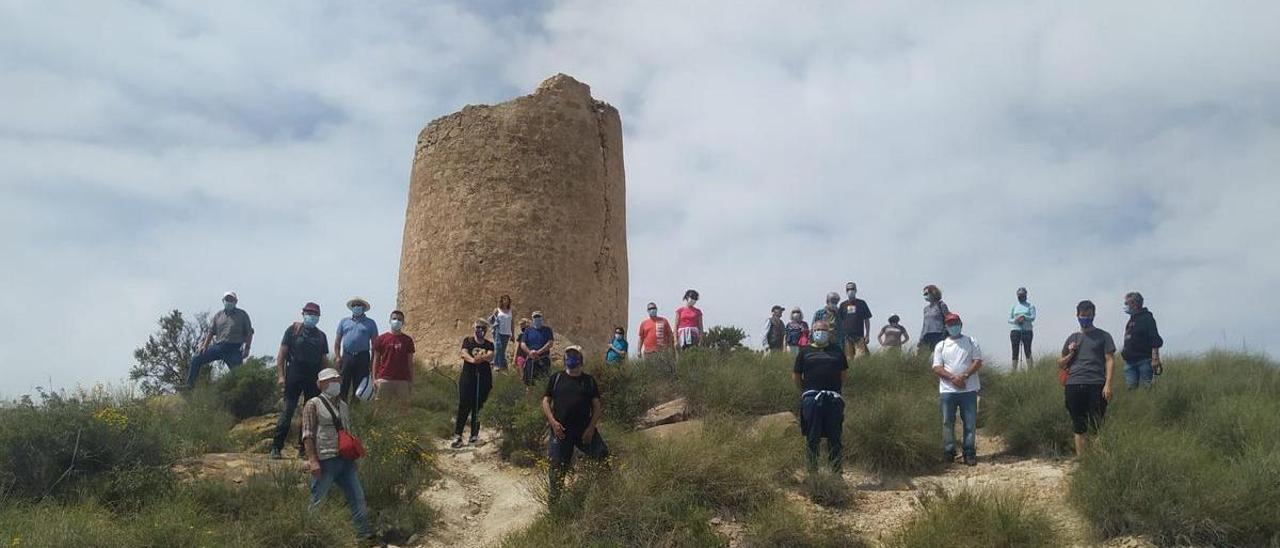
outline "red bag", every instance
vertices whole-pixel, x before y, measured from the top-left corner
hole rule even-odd
[[[339,415],[329,403],[323,395],[318,397],[330,414],[333,420],[336,429],[338,433],[338,449],[339,457],[351,461],[357,460],[365,455],[366,451],[361,441],[345,429]]]

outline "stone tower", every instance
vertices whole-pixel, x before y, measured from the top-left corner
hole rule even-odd
[[[556,361],[569,341],[583,346],[589,365],[599,361],[615,325],[627,326],[628,274],[622,137],[620,115],[614,107],[592,98],[589,86],[559,73],[543,82],[533,94],[492,106],[470,106],[427,124],[418,137],[412,168],[399,277],[398,307],[406,313],[406,330],[417,342],[418,355],[428,363],[453,364],[475,318],[488,316],[503,293],[511,295],[517,320],[539,309],[556,333]]]

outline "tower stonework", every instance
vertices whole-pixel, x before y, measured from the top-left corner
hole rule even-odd
[[[560,73],[544,81],[533,94],[492,106],[470,106],[431,122],[419,133],[413,161],[399,275],[398,306],[406,315],[406,331],[416,339],[418,355],[428,363],[457,361],[461,340],[471,332],[471,322],[492,312],[501,294],[511,294],[517,319],[540,309],[557,335],[556,357],[569,341],[583,346],[589,364],[599,361],[615,325],[627,326],[628,277],[625,200],[621,122],[617,109],[591,97],[589,86]]]

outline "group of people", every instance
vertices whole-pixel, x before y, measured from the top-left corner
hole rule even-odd
[[[831,469],[841,472],[844,401],[842,391],[851,358],[864,354],[870,309],[855,294],[857,286],[850,282],[847,300],[838,304],[829,294],[826,307],[815,314],[812,327],[805,325],[798,310],[793,310],[792,323],[783,327],[783,345],[777,345],[781,306],[773,307],[765,340],[770,349],[787,349],[796,353],[792,378],[800,392],[801,430],[806,435],[809,470],[817,470],[821,441],[826,438]],[[939,403],[942,420],[942,458],[951,464],[959,455],[968,466],[976,465],[976,419],[984,357],[978,341],[964,333],[962,317],[947,308],[936,285],[923,288],[926,303],[920,346],[938,380]],[[1113,392],[1115,342],[1110,334],[1094,325],[1096,306],[1087,299],[1076,306],[1076,316],[1080,329],[1065,339],[1057,363],[1077,455],[1084,451],[1090,434],[1101,425]],[[1130,389],[1149,387],[1162,369],[1159,351],[1164,342],[1140,292],[1129,292],[1124,299],[1124,310],[1128,316],[1121,353],[1125,361],[1125,382]],[[1015,372],[1021,355],[1028,367],[1036,308],[1027,301],[1027,289],[1017,289],[1018,302],[1009,310],[1010,336]],[[896,349],[909,338],[894,316],[879,334],[881,345]],[[958,415],[962,426],[962,438],[957,444],[955,428]],[[791,324],[801,324],[799,337],[793,342]]]
[[[403,332],[405,316],[399,309],[389,313],[389,331],[380,334],[368,301],[357,296],[346,303],[350,316],[341,319],[335,332],[332,359],[326,334],[318,328],[321,307],[312,301],[303,306],[300,320],[285,329],[276,357],[277,380],[285,397],[269,456],[280,459],[300,395],[305,400],[298,452],[312,473],[311,505],[318,506],[330,488],[337,484],[346,497],[358,535],[371,533],[356,465],[338,454],[339,431],[351,429],[349,405],[368,399],[401,399],[410,394],[413,378],[414,339]],[[540,311],[515,322],[510,296],[502,295],[492,315],[473,321],[473,332],[460,342],[461,371],[458,383],[458,404],[452,447],[462,448],[465,428],[470,425],[469,444],[479,442],[479,415],[493,386],[493,372],[506,370],[513,341],[516,367],[527,390],[545,381],[540,407],[549,427],[548,444],[550,495],[554,501],[576,448],[592,459],[606,459],[609,450],[597,428],[602,415],[602,395],[594,378],[582,370],[587,358],[579,345],[563,349],[564,370],[551,373],[555,334]],[[851,360],[867,355],[872,313],[866,301],[857,297],[857,284],[848,282],[844,300],[832,292],[808,324],[799,308],[792,309],[789,323],[782,323],[783,306],[772,307],[764,339],[767,349],[794,353],[793,380],[799,392],[801,429],[807,440],[809,470],[818,469],[821,441],[827,439],[827,459],[835,472],[841,472],[845,383]],[[927,285],[921,293],[927,302],[918,346],[938,380],[943,459],[954,463],[958,453],[967,465],[976,465],[975,435],[977,407],[984,357],[978,342],[964,333],[961,317],[948,309],[937,286]],[[1110,334],[1094,326],[1096,307],[1088,300],[1080,302],[1075,313],[1081,329],[1066,338],[1058,362],[1078,453],[1085,448],[1088,433],[1100,425],[1112,396],[1115,344]],[[188,387],[194,386],[203,366],[219,359],[232,369],[249,357],[254,331],[249,315],[238,307],[238,296],[229,290],[188,368]],[[638,358],[697,347],[706,335],[696,290],[686,290],[674,328],[651,301],[639,329]],[[1149,386],[1162,368],[1159,351],[1163,344],[1154,319],[1138,292],[1125,295],[1125,310],[1129,315],[1122,352],[1129,388]],[[1009,318],[1015,371],[1021,355],[1029,365],[1036,308],[1028,302],[1026,288],[1019,288]],[[898,350],[912,339],[895,314],[876,336],[881,347]],[[613,365],[631,359],[625,328],[616,325],[601,361]],[[954,436],[957,414],[963,426],[959,444]]]

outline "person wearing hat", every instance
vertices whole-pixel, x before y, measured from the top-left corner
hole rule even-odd
[[[454,433],[456,437],[450,447],[457,448],[463,447],[462,433],[469,417],[471,423],[469,443],[474,444],[478,441],[479,423],[479,412],[487,399],[493,384],[492,369],[491,365],[495,356],[495,345],[485,337],[489,324],[486,320],[476,320],[473,324],[473,334],[463,339],[461,345],[462,368],[458,383],[459,393],[459,400]]]
[[[868,355],[868,341],[872,314],[866,301],[857,297],[857,284],[850,280],[845,287],[847,299],[838,305],[837,314],[839,325],[838,331],[843,335],[839,343],[843,345],[846,356],[851,359]]]
[[[971,467],[977,464],[975,447],[978,391],[981,389],[979,371],[984,365],[980,347],[976,340],[962,333],[963,324],[959,315],[949,312],[943,319],[947,337],[935,346],[932,359],[932,370],[939,380],[939,398],[943,420],[943,457],[947,463],[953,462],[956,456],[955,425],[957,410],[963,423],[963,433],[962,446],[964,462]]]
[[[339,370],[343,375],[341,387],[341,398],[345,401],[352,401],[348,398],[370,375],[370,369],[373,362],[372,342],[379,334],[375,320],[366,316],[371,307],[365,299],[355,296],[347,302],[347,307],[351,312],[351,316],[342,319],[338,324],[335,336],[334,351]]]
[[[639,356],[643,358],[658,352],[669,350],[674,347],[674,333],[668,319],[659,316],[657,304],[651,301],[647,306],[647,318],[639,325],[638,336],[640,341]]]
[[[764,344],[770,353],[784,350],[786,335],[786,327],[781,318],[784,308],[779,305],[775,305],[771,308],[771,312],[763,339]]]
[[[1029,369],[1032,363],[1032,355],[1031,351],[1033,335],[1033,326],[1036,316],[1036,307],[1028,302],[1028,293],[1026,287],[1019,287],[1016,292],[1017,301],[1010,309],[1008,321],[1011,327],[1010,337],[1012,352],[1012,369],[1017,372],[1019,363],[1020,347],[1025,355],[1025,368]]]
[[[828,459],[833,473],[840,475],[842,471],[842,440],[845,403],[842,396],[842,387],[847,378],[848,361],[840,345],[832,336],[832,329],[824,319],[813,324],[810,344],[799,350],[794,362],[793,379],[795,385],[801,392],[801,430],[806,439],[808,470],[811,474],[817,471],[821,440],[826,437],[828,445]]]
[[[582,451],[588,458],[599,461],[606,459],[608,455],[608,448],[597,429],[602,413],[603,406],[599,388],[594,378],[583,371],[583,353],[578,345],[565,348],[565,370],[557,372],[549,378],[541,403],[541,409],[551,429],[548,441],[549,475],[549,504],[557,501],[561,488],[564,474],[571,464],[575,448]]]
[[[221,360],[230,368],[238,367],[250,354],[254,331],[249,315],[242,309],[238,308],[238,297],[234,291],[226,291],[222,299],[223,309],[218,311],[212,318],[209,331],[199,345],[196,355],[191,358],[188,368],[187,389],[193,388],[203,366],[211,362]]]
[[[526,386],[532,387],[539,378],[547,374],[550,370],[551,358],[550,354],[554,344],[554,334],[552,328],[545,324],[545,320],[541,311],[534,311],[531,316],[531,325],[523,331],[523,339],[519,345],[527,355],[522,373],[523,381]]]
[[[318,327],[320,316],[320,306],[313,302],[309,302],[303,307],[301,321],[293,323],[284,333],[276,358],[279,385],[283,388],[284,408],[279,415],[270,455],[274,459],[279,459],[289,432],[300,394],[310,401],[320,393],[315,380],[320,371],[329,366],[327,336]],[[304,454],[300,439],[299,456]]]
[[[310,510],[314,512],[320,507],[330,489],[336,485],[342,491],[349,508],[354,528],[358,537],[368,540],[373,536],[369,521],[362,484],[359,478],[355,461],[344,459],[339,454],[338,429],[353,431],[350,410],[347,404],[340,397],[342,376],[336,369],[324,368],[316,375],[314,385],[318,394],[307,400],[302,411],[302,438],[305,449],[305,456],[311,476],[310,487]]]
[[[840,297],[836,292],[829,292],[826,296],[825,305],[815,311],[812,318],[811,325],[815,325],[820,321],[826,321],[831,332],[833,344],[843,345],[844,336],[840,319],[840,307],[839,309]]]

